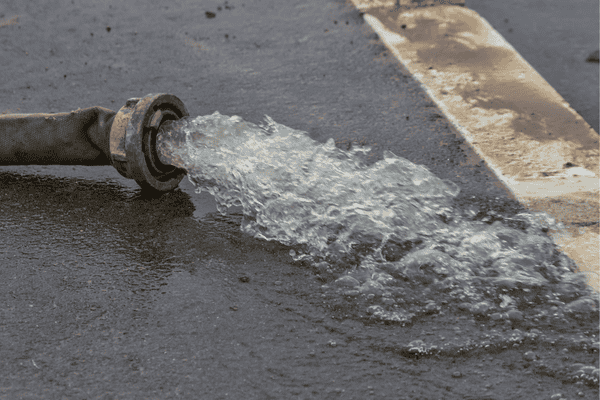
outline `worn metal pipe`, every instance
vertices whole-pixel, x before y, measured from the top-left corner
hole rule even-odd
[[[66,113],[9,114],[0,116],[0,165],[46,165],[50,164],[71,165],[113,165],[122,176],[135,180],[144,189],[160,191],[168,191],[176,188],[185,174],[184,170],[161,162],[156,151],[156,136],[161,125],[168,121],[173,121],[189,115],[186,108],[179,98],[170,94],[150,94],[142,98],[132,98],[117,112],[100,107],[80,109]]]

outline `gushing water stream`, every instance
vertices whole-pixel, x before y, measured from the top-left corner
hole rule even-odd
[[[277,123],[267,116],[264,124],[258,125],[216,113],[170,122],[162,126],[158,141],[159,154],[172,165],[186,169],[198,193],[206,190],[216,198],[220,212],[225,213],[229,206],[242,206],[244,215],[241,230],[257,238],[277,241],[294,248],[289,252],[294,261],[307,263],[330,277],[323,290],[352,299],[370,318],[405,324],[420,318],[452,312],[462,312],[492,324],[504,322],[530,324],[529,328],[560,324],[572,318],[598,318],[598,296],[585,285],[585,277],[574,272],[574,263],[560,252],[544,231],[561,228],[545,213],[525,213],[487,223],[473,218],[472,211],[453,208],[453,201],[460,189],[451,182],[441,180],[424,167],[385,151],[383,159],[371,165],[365,163],[370,147],[357,147],[347,151],[337,148],[332,138],[324,144],[315,141],[306,134]]]

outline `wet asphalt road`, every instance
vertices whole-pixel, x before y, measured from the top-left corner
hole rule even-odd
[[[237,216],[220,217],[209,195],[196,195],[188,181],[181,182],[181,189],[154,199],[139,191],[134,182],[123,179],[112,167],[0,167],[0,194],[0,398],[89,399],[221,399],[345,398],[470,399],[546,398],[560,392],[573,399],[580,390],[586,398],[597,398],[598,390],[555,379],[551,374],[526,371],[520,356],[527,348],[442,357],[413,357],[402,351],[403,345],[430,332],[441,336],[461,329],[469,333],[480,328],[461,315],[404,327],[366,322],[348,303],[322,296],[320,279],[313,269],[292,264],[286,248],[241,235]],[[410,76],[387,58],[385,50],[363,26],[361,16],[342,2],[279,2],[258,0],[225,4],[150,4],[141,13],[138,4],[95,5],[89,9],[56,1],[53,7],[35,9],[15,3],[9,5],[23,17],[30,53],[60,21],[76,18],[76,35],[88,28],[97,32],[83,43],[59,35],[57,54],[46,60],[56,78],[49,88],[35,80],[36,92],[20,100],[26,78],[18,77],[4,87],[3,98],[21,106],[20,112],[61,111],[98,104],[115,110],[129,97],[168,91],[180,97],[193,115],[218,111],[258,123],[264,113],[321,141],[333,136],[341,147],[352,141],[374,144],[373,162],[385,148],[414,162],[427,165],[436,175],[460,185],[465,199],[475,195],[481,203],[505,195],[482,164],[463,147],[461,139]],[[589,363],[597,354],[573,350],[568,356]],[[555,358],[557,349],[537,349],[544,359]],[[66,84],[60,61],[71,60],[65,71],[74,84]],[[9,68],[18,68],[19,57],[7,61]],[[93,71],[83,63],[95,59]],[[215,12],[216,18],[206,18],[206,10]]]
[[[488,351],[474,350],[435,356],[420,356],[407,352],[407,343],[417,339],[457,336],[459,342],[479,337],[487,328],[466,315],[451,314],[428,318],[406,327],[369,320],[351,301],[325,295],[320,289],[323,281],[315,269],[290,263],[288,248],[248,237],[239,231],[239,215],[224,216],[211,212],[210,198],[193,194],[190,182],[184,181],[180,190],[155,198],[143,194],[130,182],[118,177],[111,167],[19,167],[20,172],[1,172],[0,182],[3,188],[1,203],[0,292],[2,296],[0,398],[100,399],[222,399],[344,398],[437,399],[469,399],[548,398],[551,393],[581,394],[590,399],[598,394],[591,387],[555,379],[547,368],[559,356],[589,364],[598,354],[572,343],[564,345],[570,349],[567,353],[543,343],[512,346],[511,339]],[[522,354],[533,349],[540,358],[539,365],[528,370]],[[579,328],[555,339],[575,338],[577,332],[594,328],[584,324]]]

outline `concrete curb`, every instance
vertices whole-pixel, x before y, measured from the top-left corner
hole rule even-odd
[[[585,121],[487,21],[474,11],[453,5],[438,5],[431,7],[409,7],[414,3],[402,0],[399,8],[396,0],[352,0],[355,7],[364,13],[364,19],[379,36],[387,48],[420,83],[423,88],[469,144],[485,161],[509,193],[532,211],[546,211],[565,226],[562,230],[550,232],[562,251],[576,262],[580,271],[586,273],[590,285],[599,291],[600,266],[599,205],[599,148],[598,135]],[[428,0],[429,6],[436,0]]]

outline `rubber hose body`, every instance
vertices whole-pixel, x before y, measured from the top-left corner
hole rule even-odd
[[[116,112],[100,107],[92,107],[64,113],[43,114],[41,113],[0,115],[0,165],[26,165],[30,164],[41,165],[57,164],[62,165],[110,165],[110,156],[109,141],[111,128]]]

